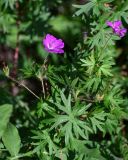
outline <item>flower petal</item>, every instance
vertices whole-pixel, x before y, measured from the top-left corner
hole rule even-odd
[[[122,26],[122,22],[119,20],[115,21],[113,23],[113,28],[120,28]]]
[[[120,29],[119,35],[120,37],[124,37],[127,31],[127,29],[123,28],[124,29]]]
[[[53,47],[56,48],[64,48],[64,42],[60,39],[56,40],[53,44]]]
[[[109,21],[107,21],[106,24],[111,27],[113,27],[113,23]]]
[[[49,34],[46,35],[46,39],[50,44],[50,42],[54,42],[56,39],[53,35]]]

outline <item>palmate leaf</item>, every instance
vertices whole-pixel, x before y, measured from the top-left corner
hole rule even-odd
[[[84,140],[80,140],[73,138],[71,142],[70,148],[73,150],[77,151],[79,153],[85,153],[86,147],[85,146],[88,142]]]
[[[71,84],[69,82],[69,79],[67,79],[67,76],[57,75],[54,74],[54,77],[52,72],[50,76],[50,74],[48,75],[50,79],[51,84],[56,84],[67,85]]]
[[[93,37],[90,38],[88,42],[88,43],[90,46],[90,48],[93,48],[97,46],[103,47],[107,41],[110,36],[109,33],[108,35],[105,29],[100,29],[97,33],[94,33]],[[96,32],[96,30],[94,31]]]
[[[107,113],[105,124],[104,126],[105,130],[104,134],[108,133],[107,132],[111,134],[111,136],[116,133],[116,134],[120,134],[119,133],[122,128],[123,127],[119,125],[119,121],[124,118],[127,118],[127,113],[126,113],[119,107],[115,107],[111,109],[111,113]]]
[[[98,76],[103,76],[101,75],[108,76],[112,76],[112,72],[111,74],[112,70],[111,72],[111,67],[115,64],[112,56],[108,53],[106,55],[106,53],[102,48],[101,53],[99,50],[98,59],[98,63],[99,65],[97,73],[98,73]]]
[[[128,16],[127,18],[128,10],[128,0],[125,1],[124,0],[121,4],[121,8],[119,5],[117,8],[114,12],[114,14],[112,11],[111,19],[117,20],[115,19],[121,20],[123,18],[127,24],[128,22]]]
[[[63,101],[64,105],[68,112],[69,113],[71,113],[71,95],[70,93],[67,100],[63,92],[60,93],[61,97],[62,101]]]
[[[93,113],[93,117],[89,117],[90,122],[91,120],[92,127],[94,131],[94,133],[97,133],[97,129],[98,129],[103,132],[104,132],[104,124],[106,115],[102,110],[102,112],[94,114]]]
[[[3,0],[4,7],[6,8],[11,7],[9,8],[14,9],[14,7],[16,0]]]
[[[111,92],[107,93],[104,98],[104,104],[107,106],[119,107],[123,102],[122,96],[121,98],[122,93],[120,89],[120,85],[116,85],[116,86],[111,88]]]
[[[64,135],[65,133],[65,143],[67,146],[74,137],[75,136],[77,138],[81,137],[85,139],[88,139],[88,135],[91,131],[92,133],[92,129],[88,127],[88,124],[86,123],[84,123],[80,121],[74,120],[73,122],[69,122],[71,121],[67,122],[64,126],[63,124],[63,127],[61,127],[61,131]]]
[[[85,77],[85,81],[83,82],[84,84],[84,88],[87,89],[88,93],[89,91],[93,92],[96,92],[99,86],[102,87],[104,86],[105,78],[108,77],[113,76],[112,71],[112,69],[111,69],[114,64],[114,61],[112,55],[111,57],[109,52],[108,51],[106,55],[106,52],[102,49],[100,49],[100,50],[94,53],[91,53],[91,54],[88,59],[87,57],[84,61],[84,59],[82,59],[82,66],[85,67],[86,76],[88,77]]]
[[[89,139],[88,138],[85,134],[85,132],[83,132],[83,130],[79,124],[78,125],[77,121],[74,121],[73,124],[73,129],[75,137],[78,139],[80,136],[85,139]],[[90,128],[90,130],[91,130],[91,129]]]
[[[54,121],[56,118],[56,121],[52,126],[50,129],[51,131],[53,128],[57,128],[57,126],[68,121],[69,121],[69,117],[66,115],[57,115],[54,119],[50,119]]]
[[[126,139],[125,142],[123,142],[120,144],[120,149],[123,156],[123,157],[124,160],[127,160],[128,159],[128,145]],[[124,141],[124,140],[123,140]]]
[[[40,153],[45,155],[47,153],[48,155],[52,155],[56,153],[58,149],[57,145],[53,142],[48,131],[49,130],[45,130],[41,131],[36,131],[32,132],[36,135],[32,137],[35,141],[36,139],[36,143],[31,143],[35,146],[37,147],[34,148],[34,152],[36,152],[40,154]],[[48,147],[48,151],[47,149]]]
[[[107,118],[105,122],[105,127],[104,125],[105,129],[105,132],[103,133],[109,132],[111,135],[116,132],[118,125],[118,120],[115,115],[111,114],[108,113],[107,116]]]
[[[86,60],[82,59],[80,60],[84,63],[81,65],[87,67],[87,71],[86,69],[87,74],[91,75],[92,73],[93,75],[94,69],[96,62],[94,55],[95,54],[91,54]]]
[[[114,107],[111,112],[111,114],[112,114],[117,117],[115,118],[118,120],[123,119],[127,119],[128,118],[127,115],[127,111],[126,113],[123,107],[122,109],[119,105],[118,107]]]
[[[78,115],[76,116],[78,117],[82,115],[85,115],[89,112],[87,110],[90,108],[91,104],[91,103],[85,106],[83,104],[79,104],[78,100],[75,104],[75,106],[74,106],[72,111],[74,115]],[[78,106],[79,106],[79,107],[78,108]]]
[[[98,147],[96,148],[87,148],[85,145],[87,142],[75,139],[73,140],[72,141],[72,149],[74,148],[76,150],[76,154],[74,160],[100,160],[98,159],[102,160],[106,160],[105,159],[101,154]]]
[[[71,83],[71,87],[74,88],[75,88],[75,87],[79,80],[79,78],[78,77],[74,79]]]
[[[97,132],[97,128],[103,132],[104,131],[102,127],[103,124],[104,126],[104,123],[100,121],[93,117],[91,118],[90,118],[94,132],[95,134]]]
[[[67,122],[63,127],[61,130],[62,133],[65,133],[65,144],[68,145],[73,138],[72,125],[72,123],[71,122]]]
[[[98,88],[99,85],[102,86],[102,79],[100,77],[94,76],[96,77],[93,77],[86,79],[86,83],[84,87],[86,90],[87,88],[87,91],[95,92]]]
[[[58,108],[60,111],[58,115],[52,116],[55,118],[46,119],[41,122],[44,123],[52,125],[53,126],[49,129],[51,130],[55,128],[59,128],[60,131],[65,138],[65,142],[68,146],[68,144],[73,137],[77,137],[77,138],[81,137],[85,139],[87,139],[90,132],[92,132],[92,130],[85,121],[79,119],[83,115],[85,116],[87,113],[86,109],[87,110],[90,106],[90,104],[86,106],[87,105],[80,105],[78,102],[76,106],[71,106],[71,97],[70,93],[67,99],[62,91],[61,93],[60,91],[61,100],[64,105],[60,104],[61,102],[55,103]]]
[[[59,149],[55,155],[57,158],[64,160],[68,160],[68,152],[67,148],[61,148],[60,151]]]
[[[86,14],[90,14],[89,13],[92,9],[93,13],[93,14],[98,15],[96,16],[100,15],[101,11],[109,11],[110,9],[110,7],[105,7],[104,3],[105,5],[105,3],[109,3],[115,0],[88,0],[88,3],[87,3],[83,5],[72,5],[76,8],[78,8],[78,11],[76,11],[75,15],[78,16],[84,13]]]
[[[101,154],[99,151],[99,149],[95,150],[96,149],[90,149],[90,152],[88,153],[86,152],[82,154],[83,153],[79,154],[76,154],[75,160],[100,160],[98,159],[102,160],[106,160]],[[91,152],[91,150],[92,150],[92,151]]]
[[[100,28],[100,25],[102,24],[97,24],[97,28],[97,30],[94,28],[95,26],[92,28],[92,37],[88,38],[87,44],[88,43],[91,49],[96,48],[98,47],[96,46],[100,47],[104,48],[104,47],[106,44],[107,42],[107,46],[111,46],[115,44],[115,40],[120,40],[120,37],[114,34],[113,34],[111,30],[106,29],[107,26],[106,25],[105,26],[106,22],[105,20],[103,24],[102,23],[103,27],[101,26],[103,28]]]
[[[104,64],[100,66],[98,72],[99,77],[100,76],[103,75],[108,76],[112,76],[111,69],[111,65],[109,64]]]
[[[44,118],[47,112],[52,115],[56,115],[55,110],[52,106],[51,108],[50,105],[48,103],[44,102],[41,100],[38,104],[38,112],[37,110],[38,117],[44,116]],[[49,103],[50,103],[50,102],[49,101]]]
[[[73,5],[74,7],[79,9],[80,10],[76,11],[75,15],[78,16],[84,13],[87,14],[88,14],[89,11],[93,8],[95,4],[93,2],[89,1],[87,4],[83,5]]]
[[[102,14],[104,15],[98,20],[98,23],[97,21],[93,21],[90,25],[91,25],[91,38],[90,36],[87,40],[87,43],[90,47],[91,48],[104,47],[107,43],[107,46],[111,46],[115,44],[115,40],[119,40],[121,38],[115,34],[114,35],[111,29],[107,27],[106,23],[107,19],[108,21],[110,16],[109,13],[106,17],[106,14]]]
[[[98,76],[98,77],[105,76],[112,76],[111,69],[112,65],[114,65],[113,57],[109,55],[111,54],[110,53],[106,54],[104,50],[103,49],[99,50],[99,52],[93,53],[91,53],[91,54],[88,59],[87,57],[84,61],[84,59],[80,60],[83,62],[82,66],[86,67],[86,71],[87,75],[92,76],[92,74],[94,74]]]
[[[128,16],[127,18],[128,10],[128,0],[126,0],[122,9],[122,14],[121,15],[123,19],[124,19],[127,24],[128,24]]]

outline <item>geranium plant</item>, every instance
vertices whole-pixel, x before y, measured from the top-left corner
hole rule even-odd
[[[0,115],[1,119],[0,124],[0,136],[1,140],[0,147],[0,159],[5,160],[5,159],[16,160],[20,159],[27,160],[104,160],[128,160],[128,144],[127,123],[128,111],[127,104],[128,100],[127,95],[127,74],[127,55],[122,56],[125,51],[127,51],[127,47],[122,47],[121,42],[127,43],[128,4],[127,0],[120,1],[116,0],[98,0],[78,1],[72,2],[55,0],[55,2],[47,2],[44,0],[35,1],[13,0],[3,0],[0,4],[2,10],[0,19],[1,33],[5,36],[0,40],[2,51],[7,55],[13,53],[5,64],[6,56],[3,60],[1,74],[6,87],[1,89],[1,97]]]

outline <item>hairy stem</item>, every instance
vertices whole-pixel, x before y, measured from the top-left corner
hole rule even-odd
[[[44,99],[45,99],[46,93],[45,93],[44,80],[42,79],[41,81],[43,94],[44,95]]]
[[[102,49],[102,51],[107,47],[108,43],[112,36],[112,33],[109,38],[107,40],[105,44]]]
[[[44,77],[41,77],[40,81],[41,81],[42,86],[42,90],[44,97],[45,100],[46,96],[46,95],[44,81]],[[44,69],[44,73],[46,71],[48,66],[47,65],[49,54],[48,54],[44,60],[44,62],[42,66],[42,68]]]

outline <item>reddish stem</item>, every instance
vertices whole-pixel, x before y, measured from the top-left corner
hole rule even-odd
[[[17,0],[15,6],[16,6],[17,18],[16,20],[17,32],[16,42],[16,46],[13,58],[13,66],[12,77],[15,78],[16,78],[17,74],[18,63],[19,55],[19,38],[20,34],[19,31],[20,19],[19,21],[20,15],[19,4],[18,0]],[[18,89],[14,83],[12,86],[12,93],[14,96],[17,95],[18,91]]]
[[[18,62],[19,56],[19,35],[20,37],[19,30],[19,26],[20,22],[19,17],[19,3],[17,0],[16,3],[17,16],[18,16],[16,23],[18,31],[16,41],[16,46],[13,59],[14,61],[13,75],[14,79],[16,77],[17,73]]]

